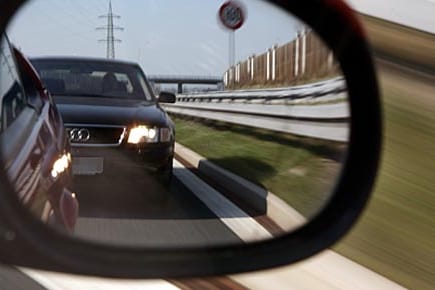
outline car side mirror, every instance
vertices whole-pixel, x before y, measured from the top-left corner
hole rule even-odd
[[[290,38],[288,45],[281,48],[274,44],[275,38],[266,39],[267,51],[246,51],[241,63],[226,62],[226,44],[220,38],[215,42],[193,45],[182,35],[174,36],[180,44],[201,49],[216,58],[201,58],[195,54],[185,63],[207,70],[217,62],[225,91],[190,92],[178,95],[177,105],[166,106],[173,122],[180,115],[186,126],[178,126],[177,136],[170,125],[155,121],[138,126],[138,136],[151,142],[127,147],[127,155],[116,155],[118,161],[128,163],[136,152],[151,152],[147,158],[158,159],[161,147],[178,157],[180,148],[185,154],[170,165],[155,169],[154,173],[173,171],[177,180],[170,184],[171,202],[157,200],[163,211],[156,214],[152,205],[142,201],[140,193],[133,198],[127,212],[119,211],[118,204],[127,199],[125,194],[112,194],[118,189],[123,193],[144,189],[147,195],[170,192],[161,185],[155,185],[133,174],[128,176],[128,185],[117,185],[118,173],[103,181],[108,183],[99,198],[95,198],[98,211],[81,212],[77,235],[67,234],[46,225],[18,198],[20,189],[7,174],[5,158],[0,153],[0,262],[27,267],[81,274],[128,278],[162,278],[223,275],[277,267],[305,259],[333,245],[351,229],[363,211],[370,196],[377,173],[380,156],[382,124],[380,102],[376,75],[371,52],[364,33],[353,11],[341,0],[320,0],[290,1],[258,1],[270,10],[257,6],[257,26],[253,25],[250,44],[259,42],[258,28],[270,22],[287,24],[275,24]],[[286,182],[282,187],[296,205],[291,207],[260,182],[268,173],[286,180],[308,180],[308,184],[316,181],[316,177],[306,173],[310,170],[299,158],[313,153],[334,155],[325,162],[322,154],[312,166],[335,170],[327,188],[321,187],[321,198],[312,198]],[[210,27],[214,32],[219,31],[215,13],[225,20],[228,29],[240,27],[244,19],[236,1],[228,1],[219,9],[212,10],[210,14],[194,12],[208,21],[206,26],[194,23],[195,27]],[[215,120],[214,131],[226,133],[232,128],[245,139],[234,146],[218,147],[220,140],[209,134],[198,141],[193,135],[198,127]],[[193,152],[167,142],[179,137],[185,129],[193,129],[186,134],[188,141],[196,141],[199,149],[212,147],[224,152],[222,158],[199,158],[200,150]],[[279,58],[288,66],[282,67],[295,81],[284,89],[268,87],[273,81],[286,81],[277,66]],[[110,122],[110,132],[119,131],[119,144],[104,148],[104,152],[120,147],[122,141],[133,135],[128,127],[120,128]],[[169,56],[184,60],[179,46],[160,60],[156,70],[168,67],[175,72]],[[277,140],[273,145],[294,146],[298,155],[275,147],[272,155],[256,144],[272,141]],[[133,102],[126,101],[107,106],[114,119]],[[104,158],[91,157],[81,163],[95,170],[103,167]],[[10,18],[18,7],[0,3],[0,16]],[[243,170],[239,175],[221,170],[216,165],[235,164]],[[176,98],[173,93],[163,92],[158,95],[158,103],[174,103]],[[264,11],[273,11],[285,16],[296,16],[288,22],[272,21],[274,17]],[[143,234],[139,239],[125,230],[124,226],[128,223]],[[278,164],[296,155],[297,160],[279,172]],[[250,171],[254,171],[257,183],[247,181],[240,176]],[[102,185],[89,176],[84,176],[85,185],[92,187]],[[324,67],[335,73],[327,79],[318,78]],[[257,211],[239,209],[247,202],[255,203]],[[311,54],[315,47],[320,47],[322,64]],[[78,199],[84,202],[93,202],[89,195],[78,192]],[[253,158],[260,155],[276,163],[253,162]],[[158,5],[174,13],[175,4],[163,4],[161,0]],[[197,234],[210,229],[216,235],[196,238]],[[242,194],[245,199],[234,196],[234,203],[225,198],[227,194]],[[168,229],[159,241],[152,233]],[[145,105],[130,115],[151,111]],[[168,49],[167,40],[175,41],[165,35],[161,46]],[[244,156],[237,151],[248,148],[252,155]],[[224,141],[233,141],[233,135],[220,135]],[[256,82],[247,92],[243,82]],[[113,207],[100,211],[110,198]],[[7,21],[0,21],[0,33],[4,32]],[[209,82],[208,78],[195,77],[195,82]],[[187,193],[198,190],[188,203]],[[342,150],[338,162],[333,163],[337,151]],[[207,9],[201,0],[194,7]],[[83,113],[73,102],[72,110]],[[269,179],[267,186],[276,184],[275,179]],[[86,117],[92,120],[96,119],[91,111]],[[179,23],[168,21],[174,30]],[[101,137],[101,125],[94,131]],[[103,242],[93,235],[102,233]],[[316,33],[318,41],[311,37],[309,32]],[[106,167],[111,170],[118,169],[109,163]],[[157,19],[167,18],[163,11]],[[225,30],[223,40],[232,31]],[[169,209],[174,203],[178,206],[176,210]],[[336,151],[329,152],[331,142]],[[132,168],[143,169],[134,162]],[[194,125],[193,119],[200,119],[199,124]],[[268,220],[269,214],[279,218]],[[225,239],[216,244],[216,237]],[[163,114],[160,109],[153,117]],[[268,37],[270,29],[262,32]],[[150,41],[151,47],[158,41]]]
[[[176,102],[176,98],[175,94],[168,92],[161,91],[158,97],[158,102],[161,103],[174,103]]]
[[[21,79],[23,83],[24,88],[29,99],[29,104],[33,107],[39,112],[43,106],[43,98],[48,98],[48,95],[36,71],[32,65],[24,55],[21,51],[14,47],[13,51],[18,64],[18,68],[20,72]]]

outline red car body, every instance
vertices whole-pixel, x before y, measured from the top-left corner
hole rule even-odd
[[[72,180],[70,145],[65,133],[62,119],[48,91],[44,88],[36,71],[24,55],[10,44],[8,38],[4,35],[0,48],[0,60],[2,64],[0,74],[0,99],[1,103],[0,154],[6,165],[5,169],[21,203],[36,216],[46,223],[51,224],[70,232],[74,230],[78,215],[78,202],[75,194],[70,191]]]

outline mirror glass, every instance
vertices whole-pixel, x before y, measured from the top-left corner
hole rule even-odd
[[[98,0],[52,1],[33,0],[22,7],[10,23],[2,43],[1,76],[1,146],[2,166],[24,207],[49,226],[77,238],[108,244],[132,246],[196,246],[244,243],[271,238],[297,229],[316,215],[330,199],[347,153],[350,119],[346,84],[334,55],[311,28],[283,10],[263,1],[226,1],[221,0],[153,1]],[[39,111],[27,101],[32,93],[24,84],[29,72],[10,49],[9,42],[33,64],[46,90],[37,92],[45,105]]]

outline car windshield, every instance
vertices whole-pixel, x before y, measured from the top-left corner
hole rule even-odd
[[[133,64],[99,61],[77,60],[64,60],[60,59],[52,60],[46,60],[38,59],[32,61],[40,76],[43,82],[51,93],[56,96],[82,96],[103,97],[120,98],[139,99],[149,101],[153,100],[152,94],[144,75],[138,66]]]

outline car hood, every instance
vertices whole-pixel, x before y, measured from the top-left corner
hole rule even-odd
[[[144,124],[148,125],[165,126],[169,126],[168,118],[166,114],[160,106],[154,102],[150,102],[139,100],[129,99],[125,99],[85,97],[76,97],[59,96],[54,99],[65,123],[94,124],[119,125]]]

